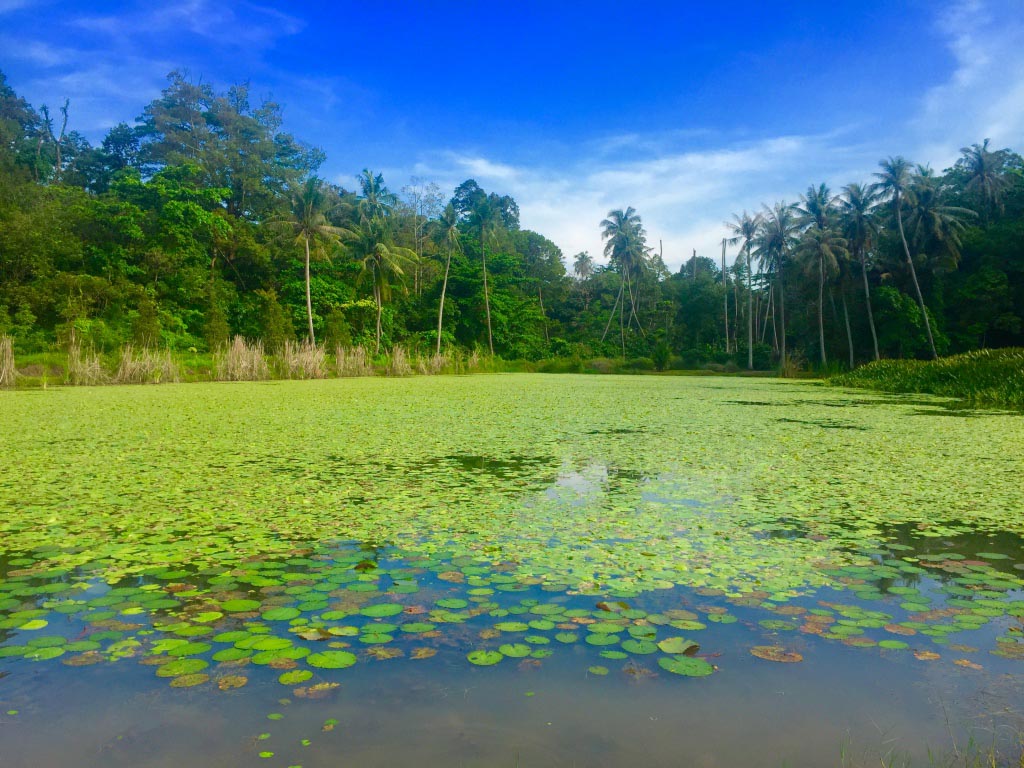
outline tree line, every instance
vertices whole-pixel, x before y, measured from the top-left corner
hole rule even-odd
[[[0,72],[0,332],[26,353],[77,343],[111,351],[125,344],[216,351],[236,335],[260,340],[272,351],[297,340],[381,352],[397,345],[425,353],[456,347],[512,359],[623,357],[667,365],[853,365],[881,357],[925,357],[977,348],[1024,344],[1024,159],[984,141],[965,148],[954,166],[940,173],[895,156],[882,161],[874,178],[833,191],[823,184],[813,186],[795,203],[778,202],[728,221],[720,255],[693,255],[672,274],[632,206],[611,211],[600,224],[606,264],[583,252],[570,258],[570,273],[559,248],[542,234],[521,228],[517,201],[467,179],[448,197],[437,185],[417,178],[395,191],[379,173],[364,169],[350,189],[319,178],[325,154],[282,130],[281,106],[271,101],[254,103],[246,83],[221,92],[173,71],[164,90],[132,124],[119,123],[95,147],[70,127],[74,105],[35,108],[13,92]],[[727,265],[728,246],[740,249]]]

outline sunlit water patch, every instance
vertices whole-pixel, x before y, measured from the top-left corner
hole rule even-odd
[[[972,419],[920,419],[935,402],[851,395],[851,409],[838,413],[836,391],[792,382],[645,378],[497,376],[493,377],[63,390],[44,398],[5,394],[0,486],[0,747],[10,765],[335,765],[340,757],[371,765],[617,765],[652,764],[736,765],[829,764],[851,750],[923,753],[980,728],[1000,749],[1012,749],[1021,727],[1024,596],[1020,419],[978,411]]]

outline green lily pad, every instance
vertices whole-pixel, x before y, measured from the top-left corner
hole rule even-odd
[[[498,651],[476,650],[467,654],[467,659],[473,664],[479,666],[489,666],[497,664],[504,658],[502,653]]]

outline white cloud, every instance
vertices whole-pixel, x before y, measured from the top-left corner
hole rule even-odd
[[[82,29],[108,35],[120,42],[130,39],[161,37],[186,33],[201,37],[219,46],[234,48],[268,47],[280,38],[296,34],[304,28],[305,21],[272,8],[249,3],[207,0],[180,0],[175,2],[139,6],[137,10],[118,15],[102,16],[84,16],[73,19],[73,25]]]
[[[414,172],[450,188],[472,176],[487,190],[511,194],[520,205],[522,226],[542,233],[558,244],[567,260],[583,249],[601,260],[603,251],[598,225],[611,209],[633,205],[643,218],[651,247],[662,241],[667,265],[674,270],[696,250],[701,254],[718,260],[724,221],[734,212],[757,209],[785,194],[792,200],[812,180],[826,180],[836,185],[848,177],[839,175],[849,164],[866,166],[877,157],[871,150],[839,144],[835,134],[820,136],[780,136],[753,142],[727,144],[711,150],[679,150],[632,160],[610,158],[599,143],[582,150],[568,167],[518,166],[473,153],[442,151],[427,155],[415,166]],[[632,148],[648,142],[634,141]]]
[[[936,30],[955,64],[949,76],[920,94],[907,94],[907,121],[891,126],[887,136],[859,137],[861,126],[842,126],[826,134],[774,136],[743,142],[702,130],[644,134],[630,133],[594,139],[570,150],[571,159],[566,164],[522,164],[477,152],[444,150],[426,154],[413,171],[450,188],[471,176],[487,189],[513,195],[520,204],[522,226],[542,232],[562,248],[567,261],[581,249],[599,258],[603,252],[598,223],[610,209],[633,205],[642,216],[652,246],[663,240],[666,264],[674,270],[697,249],[698,253],[718,260],[724,221],[743,209],[755,211],[782,198],[794,202],[809,185],[824,181],[836,191],[847,182],[871,180],[880,157],[902,153],[941,170],[956,160],[960,146],[991,136],[995,145],[1020,147],[1024,132],[1024,16],[1007,9],[975,0],[953,5],[938,16]]]
[[[921,101],[917,116],[910,123],[911,133],[918,145],[919,156],[928,158],[937,169],[948,167],[958,156],[958,147],[990,137],[996,147],[1019,146],[1024,134],[1024,19],[1019,2],[982,2],[978,0],[968,0],[951,6],[937,18],[937,30],[946,43],[955,66],[948,80],[929,89]]]

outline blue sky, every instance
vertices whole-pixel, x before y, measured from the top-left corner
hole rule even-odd
[[[778,199],[794,200],[810,183],[868,180],[879,158],[894,153],[944,169],[955,160],[959,147],[990,136],[996,145],[1024,150],[1024,0],[801,2],[780,3],[582,2],[391,0],[302,4],[216,0],[173,2],[59,2],[55,0],[0,0],[0,65],[14,88],[36,105],[71,99],[72,126],[98,142],[113,123],[134,118],[161,91],[168,71],[179,67],[220,88],[241,80],[284,105],[285,128],[328,152],[324,175],[351,188],[362,167],[382,171],[392,188],[401,188],[414,175],[450,189],[471,176],[487,189],[514,195],[522,209],[522,224],[554,239],[568,257],[580,250],[601,254],[598,223],[610,208],[633,205],[643,216],[652,245],[664,242],[665,261],[674,269],[693,252],[718,258],[724,219]]]

